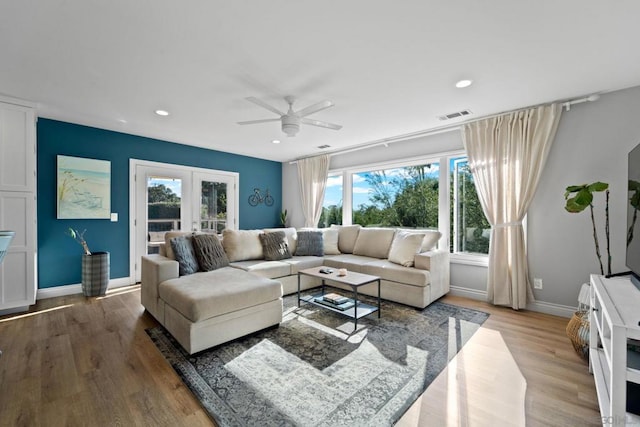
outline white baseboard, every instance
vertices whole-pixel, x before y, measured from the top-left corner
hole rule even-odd
[[[81,284],[73,284],[67,285],[39,289],[37,290],[36,299],[37,300],[82,293]],[[110,279],[109,282],[108,289],[112,289],[130,285],[132,279],[129,277],[121,277],[123,278]]]
[[[567,318],[571,318],[573,314],[577,309],[577,307],[568,306],[541,301],[536,301],[527,304],[527,310],[548,314],[554,315]],[[476,300],[487,301],[487,292],[480,290],[467,288],[456,286],[450,286],[450,293],[451,295],[464,297]]]

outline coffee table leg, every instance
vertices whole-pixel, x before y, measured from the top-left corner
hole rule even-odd
[[[354,300],[354,316],[355,318],[354,333],[357,329],[358,317],[357,315],[358,299],[358,292],[357,287],[355,287],[353,288],[355,297]]]
[[[298,297],[297,304],[299,308],[300,306],[300,273],[298,273],[298,280],[297,295],[297,299]]]
[[[380,297],[381,289],[381,282],[379,278],[378,281],[378,318],[382,317],[381,316],[381,295]]]

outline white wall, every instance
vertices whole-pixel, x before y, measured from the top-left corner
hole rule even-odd
[[[596,102],[576,105],[563,114],[550,156],[528,215],[528,243],[530,276],[543,278],[544,289],[534,291],[537,301],[566,306],[576,306],[580,284],[588,281],[589,273],[599,273],[599,268],[595,257],[588,213],[570,214],[564,210],[564,189],[569,185],[598,181],[609,182],[611,189],[610,213],[613,272],[625,271],[624,262],[625,250],[627,153],[640,142],[640,86],[626,90],[605,94]],[[462,143],[459,130],[392,144],[388,148],[380,147],[331,157],[331,169],[437,153],[461,149]],[[285,163],[283,167],[283,209],[288,208],[292,226],[301,227],[304,222],[300,207],[296,165]],[[466,289],[472,294],[481,295],[486,289],[486,268],[459,264],[451,264],[451,285]],[[599,219],[603,219],[604,195],[598,194],[595,201]],[[601,250],[605,253],[604,228],[601,233]]]

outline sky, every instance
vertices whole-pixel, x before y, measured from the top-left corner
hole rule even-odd
[[[352,175],[353,185],[353,204],[354,210],[359,209],[361,205],[370,203],[369,199],[371,192],[371,187],[366,181],[366,174],[369,172],[360,172]],[[323,206],[326,207],[333,205],[340,205],[342,202],[342,174],[328,177]],[[387,177],[401,177],[406,175],[405,168],[392,168],[384,170]],[[439,164],[433,163],[429,171],[429,175],[435,175],[437,178],[439,171]]]

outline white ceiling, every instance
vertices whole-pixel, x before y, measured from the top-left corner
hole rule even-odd
[[[441,126],[437,116],[463,109],[471,109],[475,118],[526,106],[640,85],[640,2],[636,0],[440,1],[414,0],[395,1],[347,0],[304,1],[128,0],[3,0],[0,4],[0,93],[38,103],[40,116],[279,161],[320,153],[319,145],[330,144],[330,151]],[[235,122],[278,117],[243,98],[254,96],[284,110],[284,95],[296,95],[298,109],[328,98],[336,105],[309,118],[342,124],[344,129],[337,131],[303,125],[297,137],[286,138],[278,122],[241,126]],[[463,77],[475,81],[468,89],[456,89],[453,84]],[[153,113],[160,107],[172,113],[164,119]],[[278,146],[269,142],[275,138],[283,140]]]

